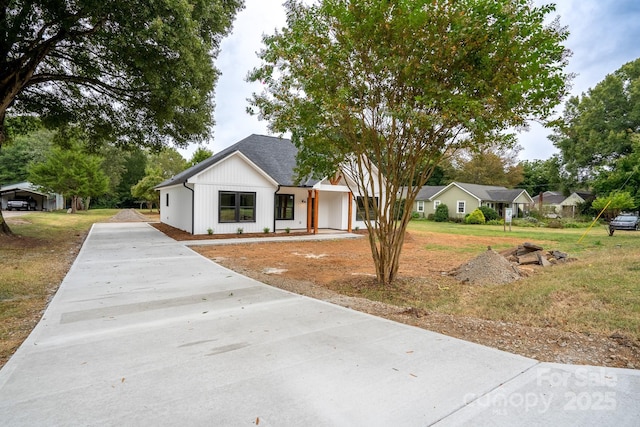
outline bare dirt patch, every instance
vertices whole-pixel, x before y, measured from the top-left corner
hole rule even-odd
[[[426,233],[417,235],[409,234],[404,245],[398,283],[393,288],[381,289],[375,283],[375,274],[367,239],[344,239],[332,241],[293,242],[272,242],[217,246],[201,246],[194,249],[213,260],[235,271],[276,287],[382,317],[540,360],[550,362],[594,365],[631,368],[640,368],[640,347],[637,342],[618,335],[604,336],[568,331],[552,327],[540,327],[439,312],[408,303],[415,289],[427,289],[437,298],[440,291],[459,286],[471,286],[457,281],[451,274],[461,265],[472,259],[488,246],[515,246],[522,243],[513,238],[461,236]],[[386,303],[363,297],[383,293]],[[443,256],[442,247],[455,250],[455,256]],[[537,267],[528,267],[529,274],[535,274]],[[464,298],[473,298],[472,290]],[[402,294],[396,303],[393,299]],[[471,247],[479,250],[464,250]]]

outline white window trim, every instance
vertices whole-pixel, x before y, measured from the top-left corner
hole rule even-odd
[[[458,200],[456,203],[456,212],[459,214],[465,214],[466,212],[466,201],[464,200]],[[462,202],[463,209],[464,210],[460,211],[460,205]]]
[[[434,209],[435,211],[440,204],[441,204],[441,200],[435,200],[434,203]]]
[[[424,201],[417,201],[417,211],[422,213],[425,210]]]

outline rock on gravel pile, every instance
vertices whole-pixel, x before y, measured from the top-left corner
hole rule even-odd
[[[458,281],[475,284],[506,284],[520,279],[522,276],[518,268],[497,252],[491,249],[489,249],[480,255],[457,268],[452,274]]]

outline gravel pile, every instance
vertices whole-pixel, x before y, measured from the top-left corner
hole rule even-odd
[[[497,252],[490,248],[477,257],[460,266],[453,272],[453,276],[459,281],[474,284],[506,284],[520,279],[522,276],[518,268]]]

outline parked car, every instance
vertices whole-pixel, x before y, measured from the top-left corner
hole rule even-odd
[[[609,224],[609,235],[613,235],[615,230],[640,230],[640,216],[633,214],[621,214],[614,218]]]
[[[32,200],[19,200],[15,199],[17,200],[9,200],[7,203],[7,210],[11,211],[12,210],[16,209],[17,210],[35,210],[36,204],[35,205],[35,200],[31,201]]]

